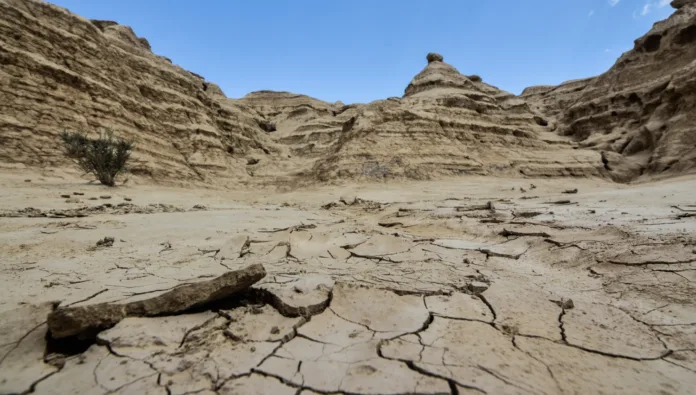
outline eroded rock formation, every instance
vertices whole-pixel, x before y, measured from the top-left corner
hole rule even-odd
[[[536,88],[525,91],[522,96],[544,113],[559,123],[559,134],[572,137],[584,147],[606,152],[603,156],[606,168],[615,181],[630,181],[645,173],[649,175],[677,175],[692,170],[696,165],[696,39],[696,2],[689,0],[671,2],[677,11],[666,20],[656,23],[648,33],[635,41],[634,48],[622,55],[610,70],[595,78],[568,83],[550,89]]]
[[[331,153],[317,162],[313,174],[321,180],[351,178],[395,178],[424,179],[437,176],[451,176],[465,174],[485,174],[539,176],[598,176],[604,173],[599,153],[587,150],[578,150],[574,143],[555,134],[547,121],[529,108],[525,101],[475,78],[471,80],[443,61],[443,56],[429,53],[427,66],[407,86],[403,98],[377,101],[361,107],[357,115],[344,124],[344,130]]]
[[[164,57],[153,54],[146,39],[138,37],[130,28],[110,21],[91,21],[47,3],[33,0],[1,0],[0,9],[0,161],[18,166],[51,167],[69,164],[60,153],[57,136],[63,129],[97,133],[103,129],[112,129],[116,135],[134,139],[137,145],[133,172],[158,179],[183,180],[210,180],[209,175],[217,178],[246,179],[246,156],[251,153],[262,155],[272,150],[253,113],[226,101],[220,88],[200,76],[180,68]]]
[[[2,0],[0,5],[2,12],[0,100],[0,160],[6,165],[39,167],[67,165],[56,144],[57,134],[64,129],[95,132],[106,127],[137,142],[134,172],[157,180],[273,183],[392,178],[421,179],[468,174],[487,174],[523,176],[600,176],[623,182],[648,174],[681,174],[694,166],[694,91],[696,7],[692,1],[674,1],[675,15],[657,24],[603,76],[551,86],[530,87],[518,97],[485,83],[479,76],[465,76],[444,61],[442,54],[427,54],[428,65],[408,84],[403,97],[377,101],[364,105],[344,105],[286,92],[258,91],[236,100],[226,98],[220,87],[152,53],[148,42],[126,26],[103,20],[88,21],[61,8],[33,0]]]

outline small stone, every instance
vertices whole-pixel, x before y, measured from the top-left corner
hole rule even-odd
[[[73,195],[79,196],[83,196],[85,194],[81,192],[73,192]]]
[[[33,181],[29,179],[26,179],[23,181],[28,183]]]
[[[247,158],[247,165],[253,165],[258,164],[260,160],[257,158]]]
[[[250,312],[255,315],[262,314],[263,312],[263,311],[262,307],[258,306],[253,306]]]
[[[207,209],[206,206],[199,204],[195,204],[197,205],[194,205],[192,209],[195,210],[205,210]]]
[[[565,310],[568,309],[573,309],[574,307],[574,303],[572,299],[568,298],[563,298],[563,297],[559,299],[552,299],[551,301],[560,307]]]
[[[270,331],[272,335],[273,334],[277,334],[280,333],[280,330],[277,326],[273,326]]]
[[[64,201],[67,203],[80,203],[81,201],[80,199],[76,198],[69,198]]]
[[[95,197],[91,197],[87,199],[91,200],[96,200],[99,198]]]
[[[125,197],[124,200],[129,202],[133,200],[132,199],[128,197]]]
[[[480,294],[485,291],[489,288],[489,284],[479,281],[473,281],[467,285],[467,289],[471,292],[476,295]]]
[[[66,199],[71,197],[72,196],[68,194],[64,194],[59,196],[62,198],[66,198]]]
[[[567,194],[576,194],[578,193],[578,189],[576,188],[574,189],[569,189],[562,192],[562,193]]]
[[[111,199],[111,196],[109,195],[101,195],[100,198],[103,199]]]
[[[98,241],[96,244],[97,247],[111,247],[113,244],[115,240],[113,237],[106,237],[103,239]]]

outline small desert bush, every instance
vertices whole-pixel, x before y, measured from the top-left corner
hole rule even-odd
[[[126,171],[126,166],[130,158],[130,154],[134,147],[134,142],[116,137],[110,131],[102,132],[97,138],[91,138],[82,133],[64,131],[61,135],[65,155],[74,161],[85,174],[91,173],[103,184],[109,186],[114,186],[116,176],[120,173]]]

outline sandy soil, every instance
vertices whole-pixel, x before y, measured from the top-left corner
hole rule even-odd
[[[694,304],[696,272],[696,177],[685,177],[647,184],[621,185],[590,179],[529,180],[475,177],[430,182],[351,185],[290,191],[237,191],[132,185],[111,189],[64,175],[58,177],[16,170],[0,174],[0,271],[0,336],[0,392],[83,393],[325,393],[690,393],[696,385],[696,308]],[[232,307],[213,306],[163,317],[128,318],[78,347],[76,341],[47,338],[46,316],[59,300],[61,308],[143,300],[186,284],[210,279],[259,262],[268,274],[255,288],[302,294],[306,283],[308,298],[325,289],[309,314],[293,314],[286,300],[242,302]],[[105,237],[113,238],[113,245],[96,246]]]

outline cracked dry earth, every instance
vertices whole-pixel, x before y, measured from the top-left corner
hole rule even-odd
[[[132,186],[108,190],[98,186],[46,177],[25,184],[21,177],[3,176],[0,248],[2,258],[0,295],[0,393],[175,394],[285,394],[652,393],[667,394],[692,393],[696,385],[696,210],[694,177],[623,187],[597,180],[515,180],[476,178],[421,183],[336,187],[283,193],[225,192]],[[114,207],[128,197],[130,206],[122,210],[88,209],[104,204],[87,198],[107,194]],[[74,191],[83,194],[79,203],[66,203],[57,196]],[[61,218],[62,214],[79,207],[84,216]],[[103,237],[113,237],[113,244],[95,245]],[[36,209],[59,215],[36,217]],[[165,211],[143,207],[171,207]],[[562,193],[576,187],[579,193]]]

